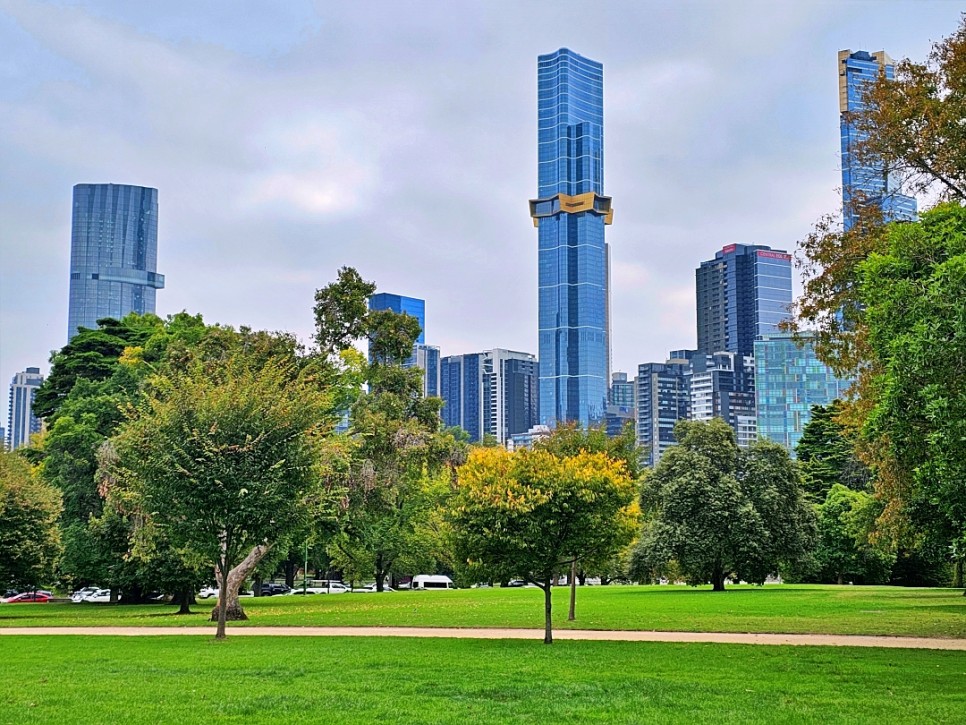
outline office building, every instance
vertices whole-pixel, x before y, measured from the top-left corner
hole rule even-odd
[[[689,385],[690,379],[690,360],[695,351],[674,351],[665,363],[646,363],[638,366],[638,374],[635,382],[636,398],[637,442],[642,452],[644,465],[655,466],[668,448],[676,443],[672,430],[677,421],[689,419],[691,402]]]
[[[605,419],[605,429],[608,435],[612,437],[620,435],[628,423],[636,427],[636,406],[635,383],[623,372],[612,372]]]
[[[894,74],[894,61],[883,51],[876,52],[841,50],[838,54],[843,212],[843,223],[846,230],[852,227],[856,218],[855,204],[874,204],[880,207],[886,220],[911,220],[916,218],[917,206],[915,198],[901,194],[898,176],[884,168],[881,163],[860,158],[856,148],[867,138],[848,115],[865,110],[863,91],[880,76],[892,79]]]
[[[530,201],[530,214],[538,232],[539,402],[540,422],[551,427],[559,421],[575,421],[584,426],[600,422],[605,415],[610,369],[609,290],[609,253],[603,228],[612,221],[611,198],[604,195],[603,65],[564,48],[538,58],[538,197]]]
[[[140,314],[156,313],[156,290],[164,288],[164,276],[157,272],[158,213],[158,190],[153,188],[115,184],[77,184],[73,190],[68,327],[68,340],[77,334],[79,327],[96,328],[97,319],[110,318],[120,319],[132,312]]]
[[[793,455],[804,428],[810,420],[813,406],[826,405],[837,399],[846,399],[852,381],[840,379],[816,357],[812,342],[806,336],[801,347],[790,333],[770,335],[755,343],[755,385],[757,401],[757,427],[759,435],[783,446]]]
[[[792,281],[791,254],[759,245],[730,244],[718,251],[714,259],[702,262],[696,272],[697,331],[698,350],[706,353],[733,352],[742,355],[753,355],[753,341],[763,335],[778,332],[778,323],[789,318],[792,299]]]
[[[416,344],[425,344],[425,301],[421,299],[388,293],[377,293],[370,296],[369,301],[369,309],[374,310],[390,310],[398,314],[406,314],[416,318],[420,326],[420,333],[416,340]]]
[[[478,353],[444,357],[441,361],[440,389],[444,404],[442,415],[444,426],[461,426],[469,435],[471,440],[478,441],[488,434],[503,446],[515,434],[523,434],[538,423],[537,362],[532,354],[499,349]]]
[[[438,347],[417,343],[414,346],[412,356],[404,363],[403,367],[416,367],[421,370],[422,390],[424,397],[440,397],[440,351]]]
[[[745,447],[757,440],[757,420],[755,390],[755,364],[753,356],[730,352],[718,352],[706,355],[699,351],[690,361],[689,372],[690,420],[705,421],[720,417],[734,429],[739,447]]]
[[[36,392],[44,380],[38,367],[28,367],[25,371],[15,374],[10,385],[8,404],[8,419],[6,431],[6,449],[11,451],[29,443],[30,436],[41,431],[41,422],[33,413],[32,409]]]

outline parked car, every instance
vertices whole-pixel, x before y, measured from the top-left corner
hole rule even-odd
[[[219,595],[219,588],[215,587],[207,586],[201,589],[196,598],[204,599],[213,598],[211,597],[217,598]]]
[[[373,583],[366,586],[352,589],[351,590],[352,593],[377,593],[376,583]],[[382,592],[395,592],[396,590],[388,586],[384,586]]]
[[[455,589],[456,587],[450,577],[443,575],[418,575],[413,577],[410,586],[411,590],[434,590]]]
[[[39,591],[37,592],[26,592],[2,599],[1,601],[5,603],[44,603],[49,602],[52,597],[48,593]]]
[[[332,581],[328,582],[313,582],[313,586],[305,587],[304,594],[336,594],[347,593],[353,590],[341,582]],[[287,592],[288,595],[303,595],[303,587],[296,587]]]
[[[82,600],[83,602],[100,603],[106,603],[111,601],[111,589],[99,589],[88,595]],[[121,600],[121,596],[119,593],[117,599]]]
[[[286,594],[292,590],[287,585],[271,583],[263,583],[261,586],[261,596],[269,596]]]
[[[85,597],[98,591],[101,587],[85,587],[75,591],[71,594],[70,599],[73,603],[78,603],[84,600]]]

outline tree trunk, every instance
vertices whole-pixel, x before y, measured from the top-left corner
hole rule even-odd
[[[716,568],[713,572],[712,580],[713,586],[713,591],[725,591],[725,571],[721,568]]]
[[[964,585],[964,563],[963,558],[956,558],[954,565],[954,574],[952,584],[952,588],[962,588]],[[964,596],[966,596],[966,592],[964,592]]]
[[[295,587],[295,580],[296,574],[301,564],[301,563],[294,558],[291,558],[285,562],[283,566],[286,587],[293,588]],[[306,578],[307,576],[307,568],[306,570]]]
[[[837,576],[837,584],[839,585],[843,585],[844,583],[844,574],[840,572]]]
[[[553,644],[552,627],[552,604],[551,591],[552,575],[546,575],[543,586],[545,597],[545,631],[544,644]]]
[[[580,586],[584,586],[586,584],[586,580],[587,576],[585,571],[581,569],[577,573],[577,578]]]
[[[375,582],[376,592],[380,593],[384,591],[385,566],[383,557],[380,555],[376,557],[375,564]]]
[[[256,598],[262,596],[262,590],[263,578],[260,576],[256,576],[253,580],[253,594]]]
[[[576,582],[576,558],[574,558],[571,563],[571,568],[569,577],[570,591],[570,596],[568,617],[568,621],[575,621]]]
[[[211,621],[219,621],[220,638],[224,638],[223,624],[220,620],[220,612],[222,600],[225,599],[225,621],[243,621],[248,619],[239,601],[239,589],[252,571],[271,549],[271,544],[262,544],[253,548],[243,561],[230,570],[227,579],[227,586],[224,586],[222,575],[220,571],[216,571],[216,576],[219,586],[219,606],[212,612]]]

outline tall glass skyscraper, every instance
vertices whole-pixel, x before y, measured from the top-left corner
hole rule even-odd
[[[612,221],[611,198],[604,195],[603,120],[603,64],[587,59],[565,48],[538,58],[538,198],[530,200],[530,213],[538,232],[539,304],[539,411],[541,423],[553,426],[557,421],[576,421],[586,426],[602,420],[606,409],[610,361],[609,326],[609,255],[603,228]]]
[[[849,113],[862,111],[865,107],[863,96],[864,89],[882,74],[892,80],[894,73],[894,61],[883,51],[875,52],[842,50],[838,53],[843,211],[844,228],[848,230],[855,222],[854,196],[858,196],[861,202],[879,205],[882,209],[886,220],[911,220],[916,218],[917,206],[915,198],[899,193],[899,179],[877,164],[863,163],[856,157],[856,145],[864,140],[865,135],[857,129],[848,117]]]
[[[68,324],[68,340],[77,334],[79,327],[96,328],[96,320],[108,317],[119,319],[132,312],[143,314],[156,312],[156,290],[164,288],[164,276],[157,273],[158,189],[137,186],[110,184],[77,184],[73,190],[73,201]]]
[[[8,417],[6,446],[7,450],[14,450],[29,443],[30,436],[41,431],[41,422],[33,413],[32,408],[36,392],[45,380],[37,367],[29,367],[24,371],[16,374],[12,379],[9,392]]]
[[[731,352],[749,356],[753,355],[754,341],[763,335],[778,332],[778,323],[789,318],[792,299],[791,254],[760,245],[729,244],[717,252],[714,259],[702,262],[696,273],[697,329],[698,350],[704,353]]]
[[[425,344],[425,300],[391,293],[377,293],[370,296],[369,301],[369,309],[374,310],[390,310],[398,314],[406,314],[416,318],[420,326],[420,332],[415,344]]]

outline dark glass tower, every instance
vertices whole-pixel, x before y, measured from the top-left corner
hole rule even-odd
[[[164,288],[164,276],[157,273],[158,189],[137,186],[110,184],[77,184],[73,190],[73,201],[68,324],[68,340],[77,334],[79,327],[96,328],[96,320],[108,317],[119,319],[132,312],[143,314],[156,312],[156,290]]]
[[[844,229],[848,230],[855,222],[854,202],[875,204],[881,207],[886,220],[911,220],[916,218],[917,206],[915,198],[899,193],[899,179],[877,164],[863,163],[857,158],[855,150],[856,144],[864,140],[864,135],[850,121],[848,114],[864,110],[865,106],[862,95],[865,87],[872,83],[883,73],[887,79],[893,79],[894,63],[884,51],[875,52],[842,50],[838,53],[843,210]]]
[[[538,56],[538,198],[530,201],[530,212],[538,232],[539,306],[539,414],[541,423],[552,426],[559,421],[576,421],[586,426],[601,421],[605,414],[610,364],[609,325],[608,252],[603,228],[612,221],[611,198],[604,196],[603,121],[603,65],[563,48],[554,53]]]
[[[714,259],[703,262],[696,271],[697,326],[698,350],[704,353],[733,352],[748,356],[753,355],[754,341],[764,335],[778,332],[778,324],[789,317],[792,300],[791,255],[762,245],[730,244],[717,253]]]

